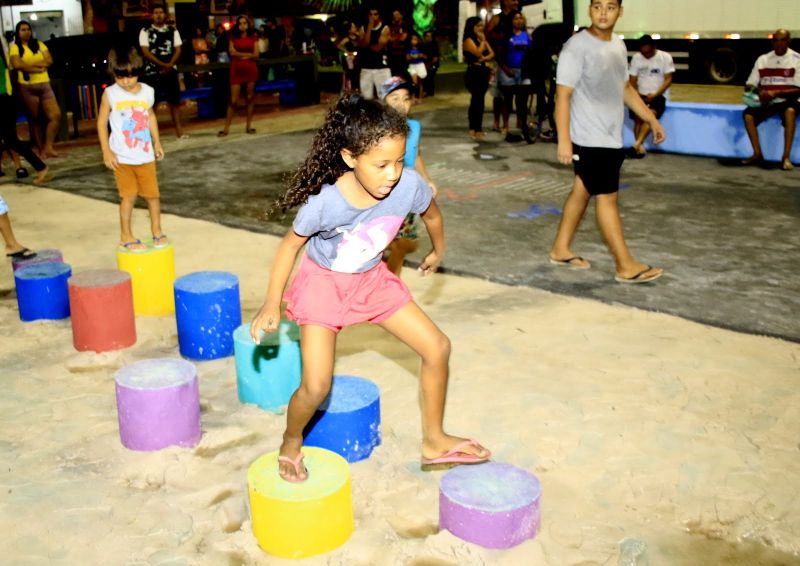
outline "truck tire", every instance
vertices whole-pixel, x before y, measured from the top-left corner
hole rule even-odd
[[[713,82],[719,84],[729,84],[734,81],[738,72],[738,58],[736,53],[733,49],[727,48],[716,48],[710,55],[706,63],[707,74],[709,79]]]

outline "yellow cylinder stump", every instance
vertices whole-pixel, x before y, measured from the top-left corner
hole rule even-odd
[[[347,461],[336,453],[316,447],[303,447],[304,461],[310,477],[303,483],[292,483],[281,479],[278,473],[278,451],[272,452],[258,458],[250,467],[248,473],[248,485],[253,531],[260,547],[272,555],[287,558],[302,558],[331,551],[344,543],[353,532],[353,516],[350,473]]]
[[[173,286],[176,277],[173,246],[170,244],[161,248],[148,247],[145,251],[138,252],[117,250],[117,261],[118,269],[128,272],[131,276],[134,307],[135,313],[139,315],[167,315],[175,312]]]

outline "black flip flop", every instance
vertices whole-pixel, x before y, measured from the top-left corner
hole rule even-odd
[[[23,249],[16,252],[11,253],[7,253],[5,256],[13,260],[18,259],[30,259],[36,257],[37,253],[27,248],[23,248]]]
[[[654,268],[648,264],[645,269],[631,277],[627,278],[620,275],[615,275],[615,281],[626,284],[638,284],[647,283],[656,280],[663,275],[663,271],[651,276],[645,277],[643,275]]]
[[[554,265],[574,269],[588,269],[592,266],[589,262],[580,256],[575,256],[562,260],[560,260],[549,257],[549,262]],[[577,260],[582,261],[586,261],[588,265],[579,265],[572,262]]]

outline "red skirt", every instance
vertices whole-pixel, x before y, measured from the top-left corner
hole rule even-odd
[[[238,85],[250,82],[256,82],[258,79],[258,68],[256,62],[252,60],[233,59],[230,68],[230,83],[233,85]]]

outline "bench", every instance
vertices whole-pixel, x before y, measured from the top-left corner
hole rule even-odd
[[[280,97],[280,104],[285,105],[294,105],[298,104],[297,87],[295,80],[291,79],[277,79],[273,80],[262,80],[255,83],[255,93],[272,92],[278,92]]]
[[[742,116],[745,106],[740,104],[722,104],[679,102],[669,102],[661,121],[667,133],[667,140],[656,147],[649,137],[645,147],[666,152],[724,158],[746,158],[752,155],[752,147],[747,136]],[[784,134],[780,116],[773,116],[759,125],[758,131],[764,157],[768,161],[780,161],[782,157]],[[624,136],[624,144],[627,148],[633,144],[633,122],[626,113]],[[800,128],[795,134],[791,157],[792,162],[800,164]]]
[[[188,89],[181,92],[180,95],[181,100],[196,100],[198,107],[198,117],[205,118],[214,118],[215,116],[213,104],[213,87],[195,87],[197,88]]]

